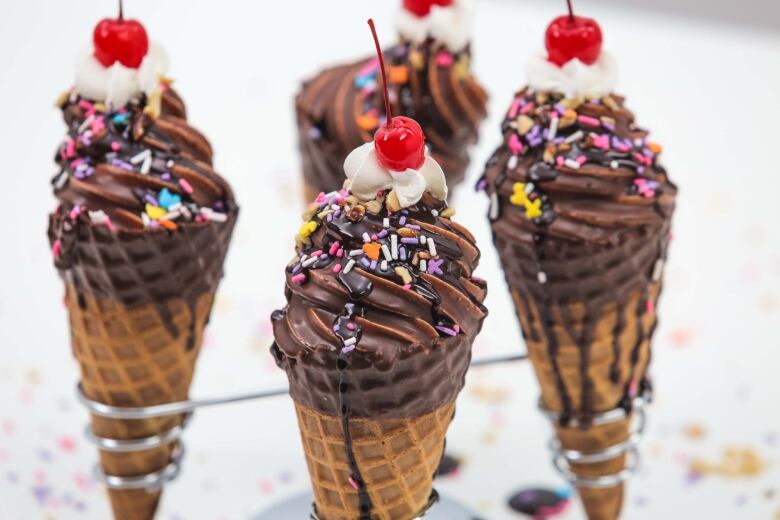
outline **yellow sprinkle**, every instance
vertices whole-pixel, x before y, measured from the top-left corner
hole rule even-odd
[[[525,183],[518,182],[513,185],[513,194],[510,198],[510,202],[515,205],[520,206],[526,206],[528,200],[527,195],[525,192]]]
[[[415,69],[419,70],[423,68],[424,64],[424,57],[420,51],[415,50],[410,53],[409,58],[412,65]]]
[[[318,226],[317,222],[313,221],[308,221],[303,224],[299,230],[298,235],[304,238],[308,237],[316,230]]]
[[[145,209],[147,215],[154,220],[158,220],[161,217],[166,214],[166,210],[160,207],[154,206],[150,204],[146,204]]]
[[[467,55],[464,52],[455,64],[454,69],[456,76],[461,79],[464,79],[470,75],[470,61]]]
[[[535,218],[540,217],[542,214],[541,206],[542,200],[539,198],[533,201],[529,201],[525,206],[526,212],[526,216],[529,220]]]

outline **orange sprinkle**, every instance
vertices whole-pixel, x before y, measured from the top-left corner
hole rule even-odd
[[[357,118],[357,123],[359,127],[363,130],[369,131],[375,129],[379,124],[378,119],[372,116],[368,115],[363,115]]]
[[[377,242],[371,242],[373,243],[364,244],[362,249],[371,260],[379,260],[380,251],[382,246]]]
[[[163,227],[174,232],[178,227],[176,223],[170,220],[158,220],[159,224]]]
[[[571,109],[567,109],[564,113],[563,117],[571,119],[576,119],[578,115],[577,112]]]
[[[647,146],[649,150],[655,154],[659,154],[662,152],[663,148],[660,144],[649,142],[651,143],[647,143]]]
[[[409,78],[408,70],[406,66],[393,66],[389,68],[389,79],[390,83],[397,84],[404,84],[408,82]]]

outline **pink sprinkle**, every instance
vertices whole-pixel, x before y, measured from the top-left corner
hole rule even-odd
[[[456,324],[453,326],[453,330],[456,332],[460,332],[460,328],[458,324]]]
[[[72,139],[68,139],[66,146],[65,154],[67,158],[69,158],[75,155],[75,141]]]
[[[342,268],[342,265],[338,263],[337,263],[333,266],[332,270],[334,273],[338,273],[341,272]]]
[[[338,250],[340,245],[338,241],[336,242],[332,243],[329,249],[329,254],[332,255],[336,254],[336,253]]]
[[[100,132],[105,128],[104,119],[102,116],[100,117],[95,118],[91,124],[91,129],[94,134],[98,134]]]
[[[110,231],[114,232],[115,231],[115,227],[112,222],[108,216],[106,216],[104,223]]]
[[[533,111],[535,107],[534,103],[528,103],[521,108],[520,113],[524,115],[525,115]]]
[[[557,156],[556,159],[556,164],[559,166],[563,166],[565,162],[563,156]]]
[[[296,284],[300,284],[304,282],[306,278],[304,274],[301,273],[292,277],[291,278],[291,282]]]
[[[351,331],[354,331],[356,327],[355,326],[354,324],[350,322],[350,323],[347,324],[347,329]]]
[[[448,67],[452,65],[454,61],[452,54],[442,51],[437,54],[436,61],[437,65],[444,67]]]
[[[411,284],[406,284],[401,287],[405,290],[410,290],[411,288]]]
[[[314,257],[315,258],[321,256],[323,252],[322,250],[317,250],[311,253],[310,252],[310,257]]]
[[[69,215],[71,219],[72,220],[76,220],[76,219],[79,215],[81,211],[81,209],[80,205],[75,205],[72,209]]]
[[[592,134],[593,145],[603,150],[609,150],[609,137],[606,135],[598,135]]]
[[[649,189],[642,192],[645,198],[653,198],[656,194],[657,193],[653,190],[649,190]]]
[[[178,182],[179,184],[186,193],[191,194],[193,193],[194,189],[186,179],[180,178]]]
[[[197,217],[196,215],[195,221],[201,223],[206,221],[208,219],[203,215],[198,215]]]
[[[508,113],[508,118],[512,119],[516,118],[519,110],[521,106],[521,100],[522,99],[519,98],[515,99]]]
[[[585,164],[587,161],[587,157],[583,155],[581,155],[576,159],[576,163],[577,162],[581,165]]]
[[[653,313],[655,309],[655,305],[653,301],[654,300],[647,300],[646,305],[646,312],[649,313]]]
[[[343,248],[339,248],[339,249],[336,253],[336,257],[338,258],[342,258],[344,254],[344,250]]]
[[[117,141],[113,141],[111,144],[111,149],[116,152],[118,152],[121,148],[121,144]]]
[[[360,489],[359,488],[358,484],[356,483],[354,479],[350,476],[348,479],[349,484],[356,490]]]
[[[650,158],[643,155],[635,152],[634,154],[634,158],[639,162],[647,166],[650,166],[652,162]]]
[[[577,119],[581,123],[586,125],[593,126],[597,127],[600,126],[600,120],[586,115],[579,115]]]
[[[320,203],[324,202],[325,198],[325,194],[324,192],[320,192],[317,196],[315,200],[316,203]]]
[[[54,243],[52,247],[52,251],[53,255],[55,258],[59,258],[61,250],[61,244],[59,239],[57,239]]]
[[[512,133],[510,137],[508,145],[511,151],[514,155],[518,155],[522,153],[524,148],[522,143],[516,133]]]

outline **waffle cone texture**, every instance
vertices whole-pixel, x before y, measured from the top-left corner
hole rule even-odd
[[[394,520],[414,518],[426,508],[432,492],[432,480],[443,454],[446,433],[454,413],[454,402],[418,417],[383,419],[351,418],[349,423],[353,452],[372,501],[371,519]],[[324,414],[296,402],[295,406],[305,454],[315,497],[317,515],[322,520],[353,520],[360,517],[358,492],[350,483],[350,468],[344,448],[344,432],[341,418]]]
[[[81,220],[63,226],[66,216],[56,213],[51,216],[49,234],[51,242],[59,238],[64,248],[56,262],[65,285],[73,354],[79,363],[82,389],[87,398],[108,405],[122,407],[152,406],[187,399],[196,364],[233,228],[235,215],[227,223],[182,227],[178,232],[141,233],[110,229]],[[101,468],[106,475],[133,477],[158,472],[171,463],[176,444],[172,443],[150,450],[122,453],[104,451],[100,453]],[[92,416],[92,430],[96,436],[119,440],[139,439],[161,434],[183,423],[184,416],[173,416],[144,420],[118,420]],[[108,494],[117,520],[148,520],[155,517],[162,489],[112,490]]]

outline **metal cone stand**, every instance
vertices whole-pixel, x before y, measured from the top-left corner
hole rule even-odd
[[[115,407],[93,401],[84,396],[80,383],[77,387],[77,398],[90,414],[113,419],[126,420],[148,419],[185,414],[185,419],[182,424],[160,434],[142,439],[122,440],[98,437],[88,425],[85,432],[87,439],[101,451],[116,452],[128,452],[143,451],[170,444],[175,444],[172,460],[165,468],[147,475],[129,477],[106,475],[97,464],[94,470],[95,479],[110,489],[158,489],[179,476],[184,452],[184,445],[181,437],[189,422],[189,418],[196,409],[247,401],[263,399],[288,394],[288,388],[251,392],[223,397],[190,400],[146,407]],[[565,479],[578,486],[593,487],[610,487],[628,479],[636,472],[639,462],[639,455],[636,447],[643,434],[645,422],[644,408],[647,398],[637,398],[633,404],[637,420],[631,435],[625,442],[598,452],[588,453],[562,449],[554,438],[550,444],[554,454],[553,465]],[[285,501],[252,519],[255,520],[289,520],[310,518],[318,520],[313,508],[312,494],[308,493]],[[434,489],[429,505],[417,518],[428,520],[476,520],[476,516],[465,507],[450,498],[439,496]],[[572,462],[579,463],[596,462],[610,459],[624,453],[629,454],[629,466],[619,473],[602,477],[585,479],[577,476],[567,466]],[[526,360],[528,355],[521,354],[472,360],[472,368]],[[603,424],[620,420],[625,417],[625,410],[618,409],[595,416],[593,424]],[[557,419],[557,414],[542,407],[540,402],[540,409],[553,420]]]

